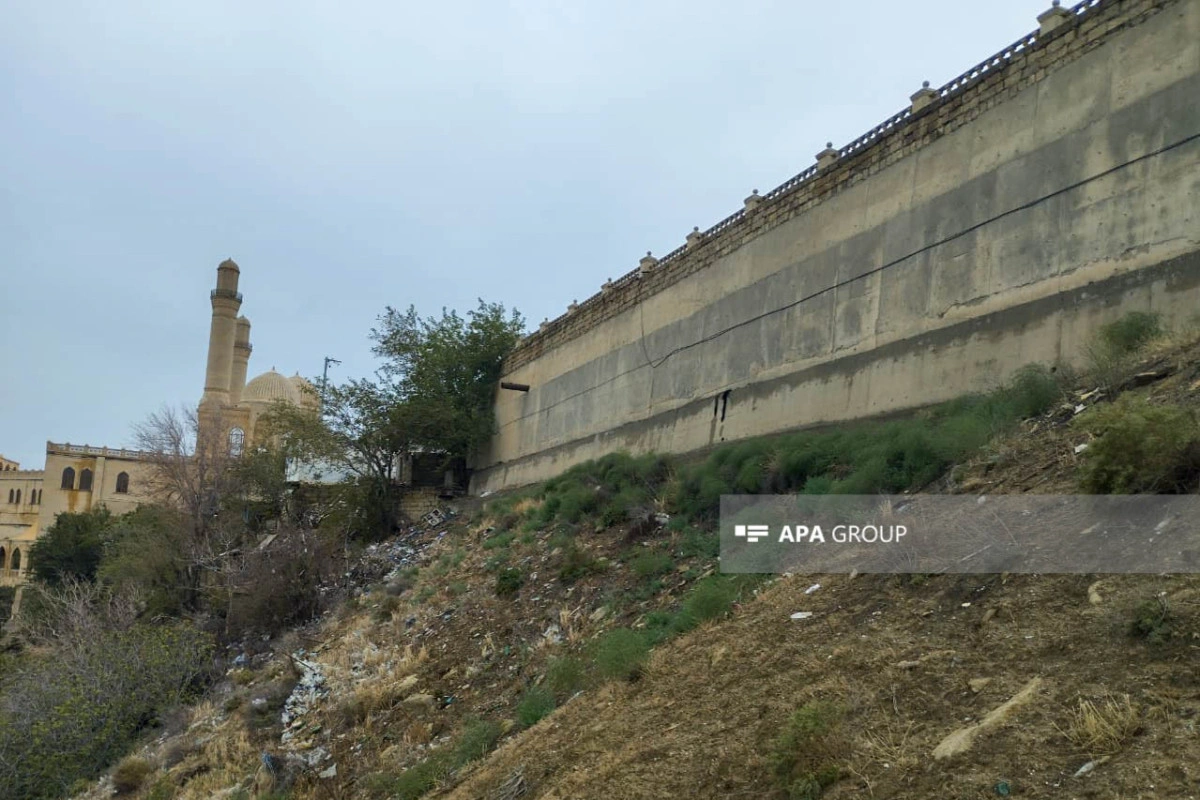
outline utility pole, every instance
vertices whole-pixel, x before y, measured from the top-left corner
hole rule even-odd
[[[330,365],[340,365],[342,362],[331,357],[325,356],[324,361],[321,388],[321,395],[322,403],[324,403],[326,396],[328,370]]]

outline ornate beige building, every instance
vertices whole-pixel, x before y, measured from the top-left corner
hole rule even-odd
[[[61,512],[83,512],[104,506],[117,515],[132,510],[150,499],[150,454],[132,450],[47,442],[44,468],[24,471],[17,462],[0,456],[0,587],[23,583],[29,571],[29,547]],[[276,400],[315,407],[318,399],[312,385],[297,375],[288,379],[273,369],[245,382],[251,348],[249,319],[237,316],[243,297],[237,292],[240,269],[231,259],[219,264],[216,289],[211,292],[212,317],[204,392],[199,409],[201,425],[215,424],[228,447],[236,454],[254,440],[255,424]]]

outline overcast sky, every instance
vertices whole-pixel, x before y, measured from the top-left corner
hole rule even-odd
[[[1031,30],[1048,2],[797,2],[696,0],[623,2],[239,2],[8,0],[0,5],[0,453],[40,469],[46,440],[128,446],[132,425],[163,404],[196,403],[202,393],[215,266],[229,256],[242,266],[243,311],[253,322],[251,376],[271,368],[316,377],[326,354],[341,359],[335,380],[373,371],[367,333],[384,307],[415,304],[423,314],[473,307],[478,297],[522,310],[530,328],[634,267],[648,249],[660,255],[678,246],[695,224],[704,229],[738,208],[751,189],[768,190],[810,165],[828,139],[841,146],[903,107],[924,79],[941,85]]]

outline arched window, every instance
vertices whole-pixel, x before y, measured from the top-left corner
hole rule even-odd
[[[93,474],[91,470],[86,468],[81,471],[79,477],[79,491],[91,491],[92,487],[92,478]]]
[[[17,491],[16,489],[15,501],[18,506],[21,502],[21,491],[19,488]]]
[[[62,473],[61,488],[69,490],[74,489],[75,472],[73,468],[67,466]]]
[[[12,556],[11,570],[15,572],[20,570],[21,564],[21,551],[18,549],[14,549]]]
[[[229,454],[234,457],[242,455],[245,441],[245,434],[243,429],[239,427],[234,427],[229,431],[228,438]]]
[[[33,501],[32,499],[33,504],[40,504],[40,501],[42,492],[41,488],[33,491]]]
[[[116,493],[125,494],[129,492],[129,476],[127,472],[121,472],[117,475],[116,482],[116,487],[115,489]]]
[[[0,547],[0,572],[5,571],[7,567],[6,560],[6,551],[4,547]]]
[[[13,489],[10,489],[9,492],[8,497],[8,501],[11,505],[14,501],[15,494]]]

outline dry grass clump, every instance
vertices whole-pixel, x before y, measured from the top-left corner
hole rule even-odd
[[[889,716],[886,723],[869,727],[865,731],[864,736],[865,750],[873,760],[887,767],[912,767],[918,763],[915,750],[909,741],[916,723],[910,721],[903,723],[897,718]]]
[[[140,788],[147,778],[154,770],[154,766],[147,760],[143,758],[131,756],[123,759],[112,772],[112,781],[117,793],[122,794],[131,793]]]
[[[512,511],[524,517],[537,510],[542,506],[543,500],[533,497],[527,497],[520,500],[513,506]]]
[[[1071,713],[1067,727],[1063,732],[1074,746],[1092,756],[1112,755],[1122,750],[1141,729],[1141,709],[1131,701],[1128,695],[1113,695],[1109,694],[1096,701],[1081,699],[1077,707]]]

